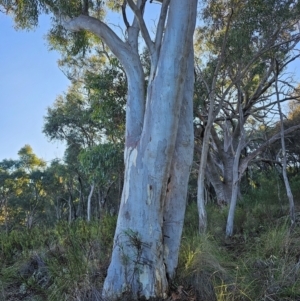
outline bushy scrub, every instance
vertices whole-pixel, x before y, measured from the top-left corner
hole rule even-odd
[[[7,234],[1,232],[0,239],[0,253],[1,258],[0,273],[0,294],[6,300],[100,300],[100,290],[106,268],[108,264],[116,218],[109,216],[104,216],[102,220],[88,223],[82,220],[76,221],[70,225],[65,222],[60,222],[52,229],[34,228],[30,230],[21,231],[15,230]]]

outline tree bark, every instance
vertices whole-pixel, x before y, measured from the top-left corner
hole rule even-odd
[[[193,121],[193,105],[194,63],[193,44],[190,47],[190,54],[188,60],[188,67],[183,100],[176,143],[170,173],[168,180],[167,192],[164,210],[163,235],[164,247],[164,263],[166,267],[166,271],[169,279],[172,279],[175,275],[178,262],[179,249],[185,214],[189,175],[193,159],[194,140]]]
[[[127,139],[125,150],[125,178],[113,248],[112,257],[103,289],[103,296],[111,300],[121,297],[125,293],[129,294],[133,300],[142,297],[148,299],[153,297],[166,298],[168,290],[167,272],[172,277],[178,260],[176,255],[170,257],[170,250],[178,248],[182,229],[183,221],[182,217],[174,212],[177,205],[184,207],[187,190],[187,180],[189,172],[191,152],[190,130],[188,125],[192,120],[190,107],[192,99],[193,89],[186,80],[191,79],[193,70],[186,65],[191,51],[192,40],[195,24],[197,1],[193,0],[187,2],[180,0],[172,0],[170,4],[167,24],[155,72],[149,83],[143,129],[140,139],[136,144]],[[172,190],[172,184],[182,183],[182,191]],[[171,209],[171,201],[173,212],[164,213],[164,209]],[[185,93],[184,89],[188,84],[191,90]],[[187,98],[186,110],[183,100],[185,94]],[[189,137],[184,137],[185,132],[189,133]],[[175,228],[178,233],[174,236]]]
[[[90,222],[91,218],[91,202],[94,189],[95,185],[94,183],[90,185],[92,186],[91,187],[90,192],[88,197],[87,206],[87,221]]]
[[[69,225],[71,224],[72,220],[72,203],[71,196],[69,196],[68,201],[68,210],[69,208],[68,221]]]
[[[289,201],[290,215],[291,225],[293,226],[295,222],[295,209],[293,195],[290,186],[288,178],[286,168],[287,170],[287,163],[286,152],[284,130],[283,116],[281,108],[279,95],[278,86],[278,73],[276,73],[276,67],[274,63],[275,86],[275,89],[277,101],[278,110],[280,119],[280,133],[282,152],[282,172],[287,195]],[[276,60],[276,64],[278,64]]]
[[[179,244],[182,229],[188,178],[193,148],[192,123],[192,111],[193,83],[192,53],[193,33],[195,28],[197,8],[197,0],[184,1],[180,0],[163,1],[155,42],[151,41],[139,10],[145,1],[139,0],[135,4],[132,0],[128,2],[135,15],[132,25],[127,28],[127,41],[123,43],[108,26],[99,20],[88,16],[81,16],[64,22],[65,28],[72,30],[84,29],[94,33],[103,40],[120,61],[126,72],[128,83],[128,93],[126,109],[126,125],[124,158],[125,164],[125,175],[111,261],[103,288],[103,297],[109,300],[115,300],[127,294],[133,299],[165,298],[168,291],[167,273],[172,277],[176,267]],[[138,37],[140,29],[151,56],[151,70],[145,102],[144,75],[138,51]]]
[[[217,204],[220,206],[224,204],[227,204],[227,199],[225,193],[225,187],[224,180],[223,182],[220,178],[221,176],[212,158],[210,153],[208,153],[208,158],[207,163],[206,174],[209,182],[211,183],[216,194],[217,200]]]
[[[236,151],[232,170],[233,178],[232,189],[230,205],[229,210],[226,227],[226,235],[227,237],[232,236],[233,233],[234,217],[235,210],[238,197],[240,180],[239,173],[239,164],[241,153],[245,145],[244,140],[245,142],[245,136],[244,131],[242,131],[240,140]]]

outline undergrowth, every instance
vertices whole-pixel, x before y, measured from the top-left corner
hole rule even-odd
[[[109,256],[112,246],[112,238],[114,233],[116,218],[108,216],[99,221],[87,223],[81,220],[75,222],[70,226],[65,222],[58,223],[54,229],[42,229],[34,228],[30,230],[15,230],[7,234],[0,231],[0,300],[6,301],[23,300],[34,301],[45,300],[49,301],[66,300],[100,300],[100,291],[109,261]]]
[[[208,229],[206,234],[199,235],[195,226],[198,222],[197,207],[195,203],[190,204],[187,209],[185,225],[181,247],[178,272],[174,288],[183,285],[186,289],[185,294],[182,295],[183,300],[193,300],[183,298],[189,294],[196,296],[196,300],[229,301],[300,301],[300,215],[298,215],[295,227],[291,228],[288,216],[288,202],[283,196],[281,204],[276,197],[277,192],[271,182],[262,189],[256,189],[248,193],[239,203],[235,213],[235,232],[231,238],[225,238],[225,231],[228,208],[221,209],[211,204],[207,205]],[[295,199],[297,212],[300,208]]]
[[[221,209],[211,204],[207,206],[208,222],[208,229],[206,234],[199,235],[197,231],[198,218],[196,203],[191,203],[187,209],[178,266],[177,275],[171,284],[169,300],[208,301],[300,301],[300,248],[299,244],[300,234],[299,219],[294,228],[290,229],[287,206],[278,202],[272,184],[267,190],[257,189],[249,192],[238,205],[235,216],[235,234],[230,238],[224,237],[227,213],[227,208]],[[69,225],[65,222],[60,222],[53,228],[34,228],[30,230],[14,230],[9,233],[0,232],[0,300],[7,301],[23,300],[38,301],[42,300],[51,301],[61,300],[94,301],[101,300],[101,288],[109,262],[116,219],[116,217],[106,216],[100,221],[87,222],[79,220]]]

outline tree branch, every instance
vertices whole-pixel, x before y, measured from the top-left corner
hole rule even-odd
[[[278,101],[275,101],[271,102],[263,106],[256,108],[255,109],[251,111],[251,115],[256,112],[259,111],[263,110],[271,106],[274,106],[277,102]],[[292,97],[287,97],[280,100],[279,101],[280,103],[285,102],[291,100],[300,100],[300,96],[296,97],[298,96],[290,96]]]
[[[114,32],[111,28],[101,21],[95,18],[90,16],[81,15],[72,19],[66,18],[62,19],[62,24],[65,29],[76,32],[82,30],[87,30],[93,33],[97,36],[102,39],[111,50],[116,57],[124,64],[124,67],[127,67],[126,58],[127,57],[132,55],[126,43],[121,40]]]
[[[281,138],[281,134],[279,133],[278,133],[274,135],[268,140],[259,147],[253,152],[249,154],[246,158],[243,159],[241,164],[239,170],[240,175],[242,175],[246,169],[252,159],[253,159],[257,156],[266,148],[273,143]],[[300,124],[298,125],[296,125],[289,128],[284,131],[284,135],[286,135],[300,129]]]
[[[171,0],[167,0],[163,1],[161,10],[159,20],[157,27],[156,35],[155,40],[155,48],[158,52],[161,46],[162,39],[164,30],[165,22],[167,14],[170,1]]]
[[[126,11],[127,0],[124,0],[122,6],[122,13],[123,19],[127,29],[131,26],[130,25],[127,18]]]
[[[155,51],[154,44],[151,39],[142,14],[141,9],[139,9],[137,5],[132,1],[134,0],[127,0],[127,2],[129,6],[132,10],[138,21],[142,36],[151,54]],[[145,4],[145,0],[143,0],[141,6],[144,6]]]

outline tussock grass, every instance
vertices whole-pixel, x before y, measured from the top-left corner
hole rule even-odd
[[[228,208],[221,209],[209,204],[207,208],[208,222],[208,229],[206,235],[199,235],[195,226],[198,222],[196,204],[191,204],[187,210],[184,233],[180,253],[178,273],[175,286],[182,285],[186,288],[194,291],[198,300],[235,301],[245,300],[258,301],[300,301],[300,295],[300,214],[298,224],[291,230],[288,215],[288,202],[281,190],[281,203],[278,199],[278,192],[275,188],[277,182],[272,178],[261,178],[260,187],[249,191],[238,204],[235,214],[234,234],[232,238],[225,239],[225,231]],[[297,209],[300,207],[295,197]]]
[[[49,301],[66,300],[94,301],[101,300],[100,295],[101,284],[108,265],[112,244],[112,238],[114,233],[116,218],[108,216],[97,222],[87,223],[81,220],[75,222],[70,226],[64,222],[58,223],[54,229],[42,229],[34,228],[29,231],[13,231],[8,234],[0,233],[0,256],[1,260],[0,271],[0,300],[6,301],[25,300],[45,300]]]
[[[250,190],[238,204],[235,216],[234,235],[230,238],[225,239],[225,230],[228,208],[220,209],[210,203],[207,208],[208,220],[207,234],[199,235],[197,231],[198,220],[196,204],[193,202],[188,206],[180,251],[177,275],[171,285],[170,300],[229,301],[300,301],[300,214],[295,227],[291,229],[289,223],[287,201],[282,194],[281,201],[287,203],[279,203],[272,179],[262,179],[260,187]],[[115,217],[105,216],[98,222],[94,221],[90,223],[79,220],[70,225],[65,222],[60,222],[53,228],[34,228],[30,230],[14,230],[9,233],[0,232],[0,301],[14,301],[19,300],[44,301],[96,301],[101,300],[101,288],[109,263],[116,220]],[[295,198],[297,208],[300,207]]]

